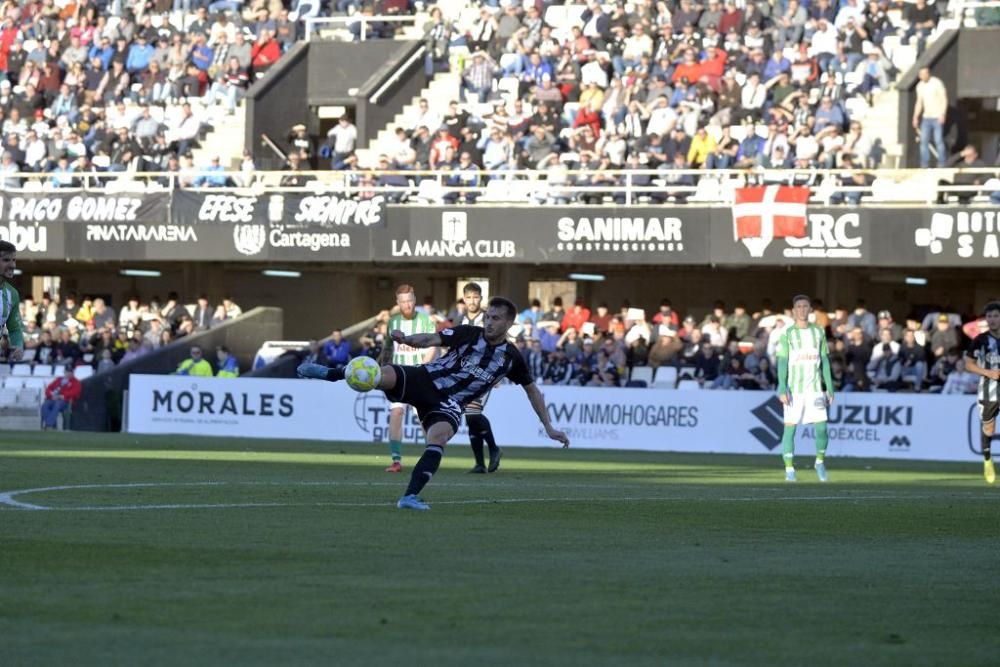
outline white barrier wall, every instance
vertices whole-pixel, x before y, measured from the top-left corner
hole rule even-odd
[[[129,431],[136,433],[177,433],[220,436],[382,442],[388,441],[388,403],[381,392],[356,394],[343,383],[298,380],[205,378],[132,375],[130,383],[128,414]],[[550,416],[556,426],[568,432],[575,448],[626,449],[684,452],[779,454],[782,427],[781,406],[772,393],[744,391],[684,391],[649,389],[615,389],[542,386]],[[965,461],[979,461],[979,420],[974,396],[936,396],[913,394],[860,394],[841,393],[830,410],[829,456],[843,456]],[[545,436],[521,388],[505,384],[494,390],[485,411],[502,446],[558,446]],[[808,456],[813,450],[812,428],[799,429],[796,452]],[[411,411],[403,438],[409,443],[423,440],[419,423]],[[464,427],[453,442],[467,443]]]

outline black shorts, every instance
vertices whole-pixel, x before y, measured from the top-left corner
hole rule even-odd
[[[453,399],[444,395],[434,385],[425,368],[418,366],[410,366],[392,365],[397,377],[396,386],[391,390],[384,391],[386,396],[392,402],[405,403],[414,406],[425,432],[436,423],[445,422],[451,426],[454,433],[458,432],[463,409],[461,405]]]
[[[978,401],[980,416],[983,423],[986,423],[994,421],[1000,411],[1000,403],[993,401]]]

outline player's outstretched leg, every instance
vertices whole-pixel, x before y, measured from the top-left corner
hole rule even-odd
[[[782,440],[782,456],[785,468],[785,480],[789,482],[797,481],[794,466],[794,438],[796,427],[794,424],[785,424]]]
[[[344,379],[345,375],[345,371],[344,367],[331,368],[321,364],[305,362],[298,366],[296,370],[299,377],[313,379],[321,379],[336,382]]]
[[[817,422],[814,427],[815,431],[816,454],[815,469],[818,478],[820,482],[827,482],[828,479],[824,461],[826,451],[828,443],[828,433],[827,422]]]
[[[485,422],[487,429],[489,424],[484,415],[477,413],[466,414],[466,423],[469,431],[470,447],[474,456],[475,466],[467,472],[474,474],[485,474],[487,471],[484,458],[484,446],[485,440],[483,423]]]
[[[993,428],[991,423],[991,428],[984,427],[981,437],[981,444],[984,460],[984,478],[988,484],[994,484],[996,480],[996,476],[993,462],[991,458],[991,444]]]

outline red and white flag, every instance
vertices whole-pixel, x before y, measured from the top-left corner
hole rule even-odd
[[[775,238],[794,237],[801,238],[807,236],[807,203],[810,193],[809,187],[774,185],[736,188],[733,210],[734,232],[734,240],[742,240],[753,256],[758,257],[763,254],[764,248]]]

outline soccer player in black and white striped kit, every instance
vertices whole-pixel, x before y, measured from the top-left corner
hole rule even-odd
[[[469,433],[470,445],[474,456],[475,466],[467,472],[477,474],[494,472],[499,468],[502,450],[497,446],[490,422],[483,412],[491,392],[487,391],[479,398],[468,403],[465,410],[465,418]],[[483,327],[485,312],[482,308],[482,288],[478,283],[470,282],[463,287],[463,300],[467,309],[459,324],[470,326]],[[484,442],[489,449],[489,465],[487,469],[484,458]]]
[[[393,342],[416,348],[446,347],[446,354],[422,366],[383,365],[381,369],[381,379],[377,389],[384,391],[388,400],[413,405],[426,432],[427,447],[413,469],[408,487],[396,506],[401,509],[426,510],[431,508],[418,495],[439,468],[445,446],[458,430],[462,415],[468,404],[480,398],[504,377],[521,386],[548,436],[568,447],[570,443],[567,435],[552,425],[541,393],[535,384],[518,349],[506,336],[517,314],[516,306],[504,297],[493,297],[483,319],[483,327],[458,326],[435,333],[405,335],[399,330],[389,332]],[[296,369],[301,377],[338,381],[344,379],[344,367],[328,368],[319,364],[305,362]]]
[[[967,352],[966,370],[981,376],[979,384],[978,401],[982,425],[981,446],[984,458],[984,476],[988,484],[994,484],[996,477],[993,462],[991,458],[991,440],[995,431],[997,415],[1000,410],[1000,301],[991,301],[983,308],[988,330],[975,338]]]

